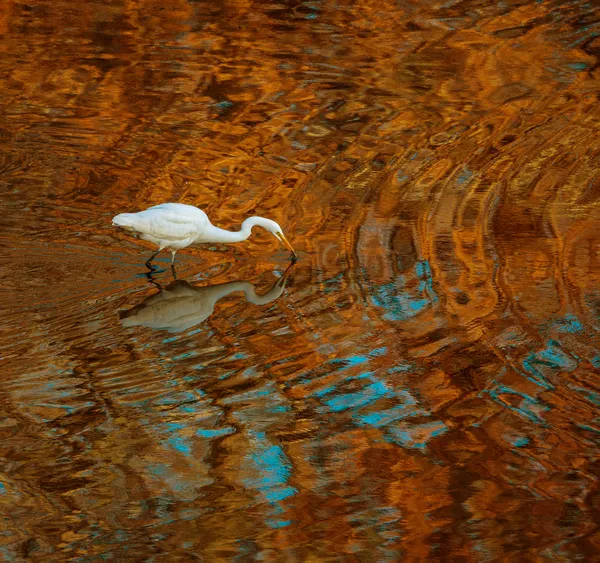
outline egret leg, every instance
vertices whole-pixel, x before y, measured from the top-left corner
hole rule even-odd
[[[170,251],[172,252],[172,256],[171,269],[173,277],[176,281],[177,277],[177,276],[174,263],[175,258],[176,250],[174,251]]]
[[[145,262],[146,267],[151,270],[154,270],[154,268],[151,263],[154,258],[159,254],[160,250],[157,250],[157,251],[153,253],[151,257]]]

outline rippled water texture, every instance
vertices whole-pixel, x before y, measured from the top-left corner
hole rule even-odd
[[[1,361],[0,559],[11,561],[591,561],[599,551],[597,465],[599,431],[600,194],[600,12],[595,1],[271,1],[220,0],[2,1],[0,11]],[[301,257],[289,271],[286,251],[264,230],[245,243],[191,248],[178,253],[178,282],[172,282],[167,252],[154,279],[146,279],[144,264],[153,247],[111,227],[111,217],[165,201],[198,204],[220,227],[237,228],[247,215],[264,215],[279,222]]]

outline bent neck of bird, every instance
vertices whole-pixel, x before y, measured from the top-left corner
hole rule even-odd
[[[247,225],[242,225],[241,231],[230,231],[213,226],[208,229],[199,237],[198,242],[234,243],[246,240],[251,235],[251,226]]]

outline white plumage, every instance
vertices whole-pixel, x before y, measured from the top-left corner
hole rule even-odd
[[[123,213],[113,217],[113,225],[119,226],[139,234],[141,239],[149,241],[159,246],[159,251],[166,248],[176,250],[183,248],[189,245],[205,232],[207,226],[211,225],[206,213],[198,208],[184,204],[170,203],[164,203],[137,213]]]
[[[291,245],[284,236],[281,227],[274,221],[261,217],[250,217],[243,222],[241,230],[237,232],[228,231],[212,225],[205,212],[194,206],[178,203],[163,203],[137,213],[123,213],[115,216],[112,221],[113,225],[138,234],[141,239],[151,242],[159,248],[146,262],[147,267],[152,269],[151,262],[158,253],[164,249],[169,249],[172,253],[172,265],[177,251],[194,243],[231,243],[243,241],[249,237],[254,226],[261,226],[276,236],[291,253],[292,261],[296,260],[297,256]]]

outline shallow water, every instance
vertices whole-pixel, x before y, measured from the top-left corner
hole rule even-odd
[[[591,560],[597,551],[600,318],[599,90],[600,16],[594,2],[465,1],[263,2],[230,1],[6,2],[0,8],[0,172],[2,332],[0,501],[3,514],[0,559],[16,561],[494,561]],[[247,215],[263,215],[279,221],[301,258],[288,272],[287,253],[263,230],[243,244],[186,249],[178,254],[178,283],[171,280],[168,252],[157,262],[161,270],[149,281],[143,263],[153,249],[110,227],[112,215],[174,200],[201,206],[218,226],[235,229]]]

